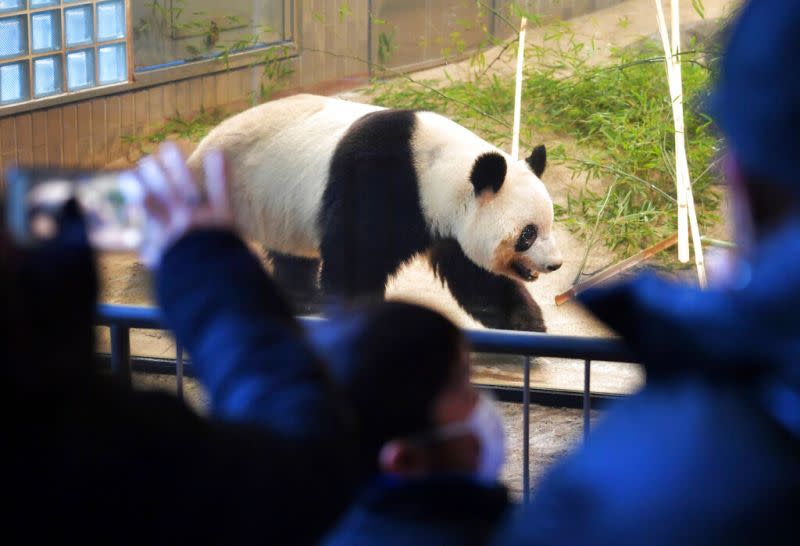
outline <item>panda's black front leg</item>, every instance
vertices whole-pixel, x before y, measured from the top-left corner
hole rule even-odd
[[[484,270],[467,258],[457,241],[450,239],[444,239],[435,243],[430,252],[429,259],[435,273],[447,286],[456,300],[466,312],[489,328],[541,332],[545,332],[546,328],[540,308],[522,283]]]
[[[299,257],[280,253],[273,251],[269,251],[269,255],[272,266],[272,275],[278,285],[287,295],[290,301],[295,307],[297,312],[314,312],[319,300],[318,280],[320,267],[320,260],[316,259]]]

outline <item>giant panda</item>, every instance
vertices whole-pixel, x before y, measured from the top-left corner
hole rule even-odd
[[[383,299],[388,278],[402,265],[419,254],[427,258],[437,276],[465,310],[489,328],[545,331],[542,313],[523,283],[535,280],[540,272],[556,271],[563,263],[553,232],[553,204],[540,178],[546,166],[546,149],[539,145],[526,160],[516,160],[455,122],[432,112],[390,109],[316,95],[295,95],[251,108],[222,122],[204,138],[189,159],[190,169],[200,171],[204,154],[211,149],[222,149],[228,161],[234,212],[243,234],[268,248],[276,281],[296,297],[314,295],[319,287],[323,296],[350,299]]]

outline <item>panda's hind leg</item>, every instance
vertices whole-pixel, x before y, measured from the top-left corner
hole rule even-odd
[[[272,275],[276,283],[287,295],[290,301],[295,307],[298,312],[312,312],[314,307],[320,302],[318,283],[320,264],[320,259],[298,257],[269,250],[269,257],[272,264]]]
[[[476,265],[466,257],[457,241],[449,238],[435,242],[429,253],[429,261],[437,277],[447,284],[449,291],[464,310],[488,328],[525,331],[545,332],[546,328],[540,308],[522,283],[487,271]]]

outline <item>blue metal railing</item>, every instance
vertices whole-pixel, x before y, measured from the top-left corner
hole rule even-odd
[[[569,336],[494,330],[464,330],[474,352],[523,356],[524,362],[522,391],[523,421],[522,459],[523,463],[523,499],[528,502],[530,487],[530,420],[529,416],[531,399],[530,374],[532,356],[584,360],[584,382],[582,398],[584,440],[590,434],[592,395],[590,386],[592,360],[629,363],[637,362],[633,355],[621,341],[615,339]],[[96,325],[109,327],[111,336],[111,370],[122,383],[131,384],[131,370],[130,329],[145,329],[154,330],[165,329],[161,315],[157,308],[114,305],[100,305],[97,309]],[[179,344],[176,348],[175,371],[178,397],[183,398],[184,361],[182,349]],[[312,328],[324,320],[316,318],[299,318],[306,328]]]

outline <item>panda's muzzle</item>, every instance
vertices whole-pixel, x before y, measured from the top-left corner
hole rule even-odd
[[[528,282],[535,281],[538,277],[538,272],[528,267],[520,261],[514,260],[516,261],[512,261],[511,266],[515,273],[524,281]]]

